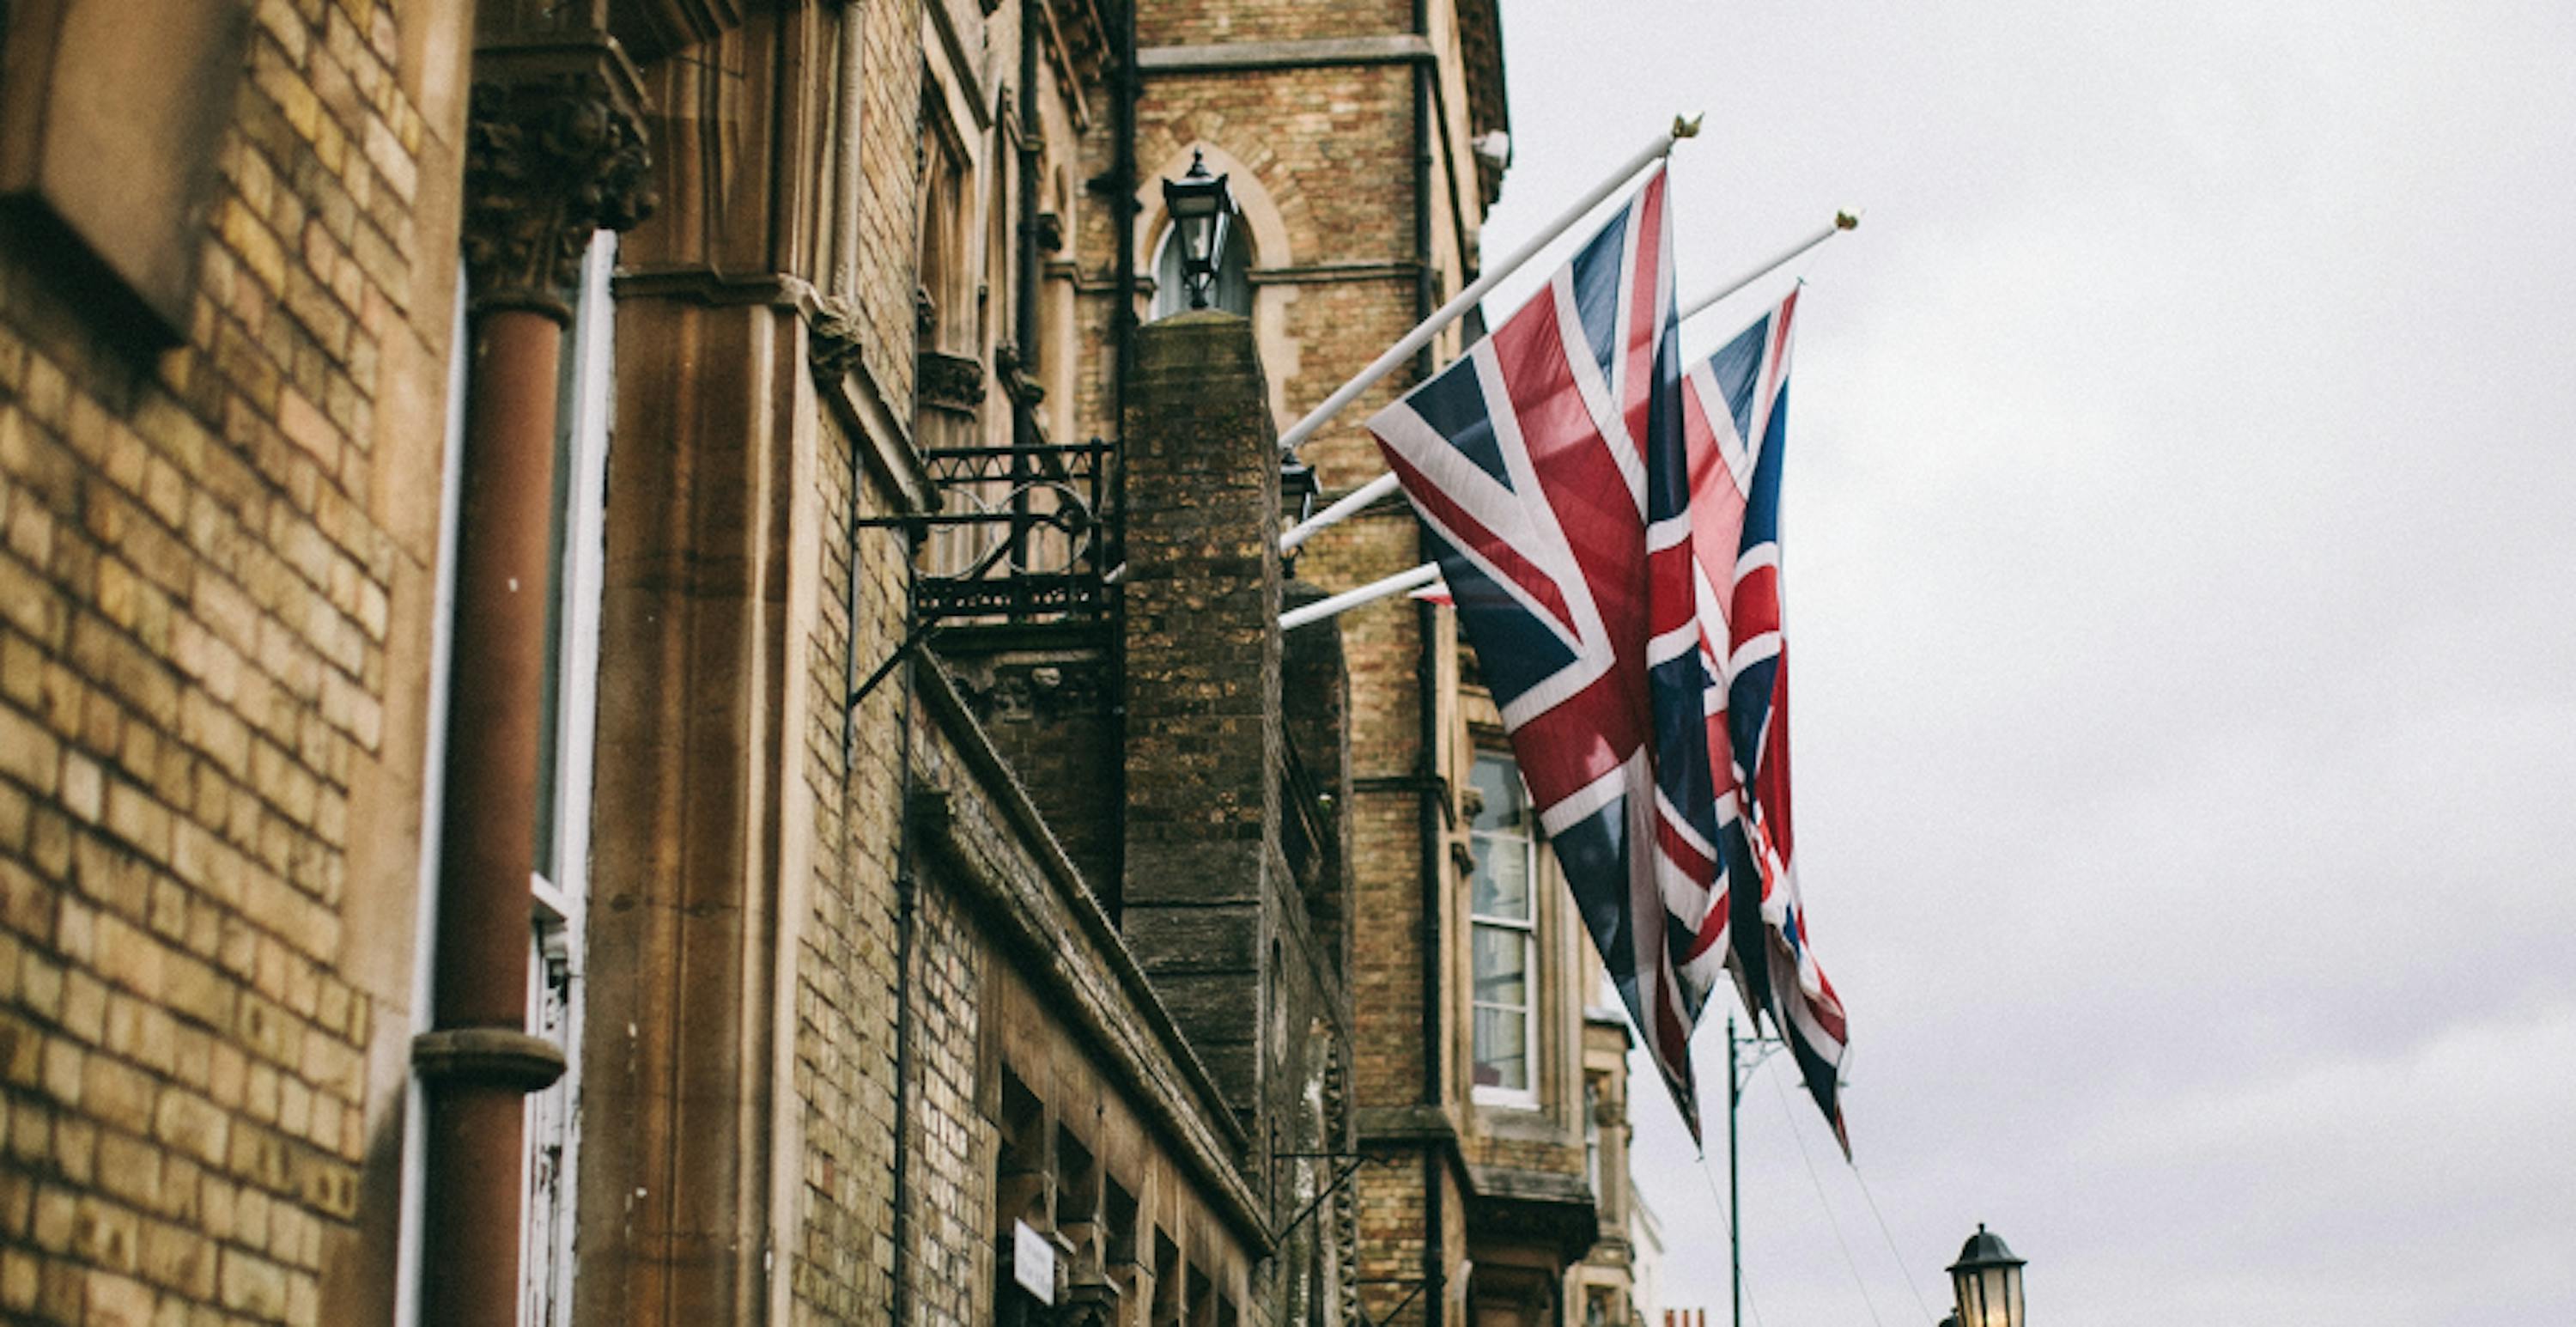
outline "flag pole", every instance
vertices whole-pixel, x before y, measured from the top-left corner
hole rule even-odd
[[[1845,210],[1837,212],[1832,222],[1769,259],[1755,266],[1715,292],[1702,297],[1680,309],[1678,319],[1685,321],[1745,289],[1761,279],[1842,233],[1856,229],[1861,215],[1856,211]]]
[[[1421,587],[1439,580],[1440,571],[1436,563],[1427,563],[1360,587],[1303,605],[1282,614],[1280,624],[1282,632],[1337,615],[1353,607]]]
[[[1332,503],[1320,512],[1293,527],[1282,535],[1279,546],[1283,555],[1292,553],[1311,535],[1341,521],[1399,489],[1398,476],[1389,471]]]
[[[1711,294],[1702,297],[1680,311],[1677,318],[1684,321],[1734,295],[1843,232],[1855,229],[1861,215],[1856,211],[1839,211],[1832,222]],[[1400,485],[1395,475],[1389,471],[1348,494],[1282,534],[1279,545],[1282,555],[1293,552],[1314,534],[1345,519],[1368,506],[1394,493]],[[1374,365],[1371,372],[1354,381],[1363,389],[1379,370]],[[1569,216],[1566,224],[1589,208],[1589,203]],[[1514,255],[1514,263],[1525,260],[1527,253]],[[1474,286],[1469,293],[1482,293]],[[1634,165],[1625,170],[1633,174]]]
[[[1478,304],[1489,290],[1534,256],[1647,165],[1668,154],[1675,142],[1698,135],[1701,119],[1676,117],[1667,129],[1519,249],[1480,276],[1282,434],[1278,444],[1283,451],[1293,451],[1376,382],[1407,359],[1460,316]]]

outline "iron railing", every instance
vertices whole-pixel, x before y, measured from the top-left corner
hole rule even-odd
[[[1109,605],[1108,581],[1119,543],[1108,509],[1113,446],[1095,438],[1084,444],[964,447],[927,450],[922,454],[930,479],[943,495],[943,510],[920,519],[929,533],[914,593],[920,623],[1019,623],[1105,619]]]

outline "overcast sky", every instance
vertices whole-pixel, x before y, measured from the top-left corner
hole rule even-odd
[[[1867,221],[1812,262],[1796,352],[1784,530],[1802,879],[1819,951],[1853,1017],[1847,1107],[1857,1178],[1774,1060],[1743,1103],[1749,1321],[1768,1327],[1921,1323],[1945,1311],[1944,1266],[1982,1220],[2025,1256],[2036,1327],[2209,1323],[2496,1327],[2576,1323],[2576,293],[2576,5],[2541,3],[2265,3],[1505,0],[1515,161],[1484,252],[1503,255],[1677,110],[1709,114],[1673,162],[1680,289],[1687,299],[1855,204]],[[1641,1066],[1637,1170],[1666,1230],[1665,1303],[1727,1311],[1722,1113],[1704,1172]],[[1701,1081],[1723,1082],[1721,1004],[1699,1036]],[[1743,319],[1716,312],[1686,327],[1685,350],[1703,354]]]

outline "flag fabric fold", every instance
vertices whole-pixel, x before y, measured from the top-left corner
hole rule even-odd
[[[1723,689],[1711,697],[1713,758],[1721,786],[1722,868],[1717,888],[1727,917],[1731,964],[1746,1006],[1768,1015],[1848,1158],[1849,1144],[1839,1101],[1838,1069],[1849,1037],[1843,1006],[1812,951],[1796,874],[1791,820],[1787,674],[1780,586],[1779,501],[1789,395],[1789,356],[1799,292],[1793,291],[1686,376],[1683,433],[1691,471],[1693,568],[1702,629],[1700,642]]]
[[[1780,644],[1777,515],[1792,296],[1707,361],[1685,367],[1679,356],[1665,174],[1660,164],[1544,288],[1453,363],[1374,416],[1368,425],[1407,496],[1499,710],[1538,817],[1589,935],[1695,1141],[1701,1134],[1688,1039],[1712,992],[1730,969],[1748,1009],[1770,1014],[1840,1140],[1844,1134],[1834,1078],[1846,1039],[1842,1007],[1810,951],[1791,863],[1784,657]]]
[[[1709,936],[1719,837],[1707,704],[1716,680],[1705,672],[1689,558],[1689,484],[1664,169],[1659,164],[1543,290],[1453,364],[1371,419],[1370,427],[1413,504],[1510,735],[1523,778],[1588,932],[1695,1138],[1699,1127],[1687,1039],[1725,960],[1722,938]]]

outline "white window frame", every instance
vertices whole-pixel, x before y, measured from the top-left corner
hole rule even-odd
[[[551,853],[555,876],[532,870],[530,1031],[558,1043],[565,1055],[567,1071],[555,1084],[528,1097],[523,1158],[521,1327],[561,1327],[571,1321],[582,1073],[582,1026],[586,984],[586,914],[597,698],[600,605],[604,582],[605,478],[612,431],[614,340],[613,274],[617,235],[599,230],[586,253],[573,326],[562,420],[565,504],[559,585]]]
[[[1544,980],[1543,949],[1539,942],[1543,891],[1540,872],[1539,836],[1534,832],[1517,835],[1470,827],[1471,841],[1487,845],[1492,852],[1508,851],[1514,844],[1523,857],[1528,904],[1526,918],[1474,912],[1474,880],[1468,882],[1469,914],[1469,1055],[1472,1101],[1477,1104],[1519,1109],[1537,1109],[1541,1104],[1542,1055],[1540,1010]],[[1511,1006],[1486,1003],[1475,998],[1477,944],[1480,932],[1516,932],[1521,938],[1525,1003],[1522,1008],[1525,1085],[1518,1087],[1473,1083],[1473,1070],[1482,1063],[1475,1045],[1476,1013],[1484,1009],[1508,1010]],[[1478,763],[1491,761],[1509,770],[1515,782],[1520,778],[1518,763],[1507,753],[1478,747],[1470,758]],[[1527,803],[1526,785],[1522,785],[1522,798]]]
[[[431,1031],[444,781],[445,738],[451,691],[457,543],[456,513],[460,502],[467,383],[468,329],[465,281],[458,280],[452,316],[433,601],[431,660],[427,702],[419,873],[414,937],[410,1028],[414,1035]],[[426,1168],[426,1093],[418,1075],[406,1075],[394,1327],[418,1327],[423,1258]]]

